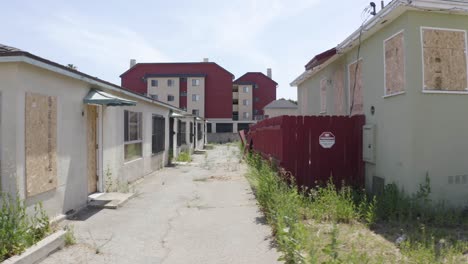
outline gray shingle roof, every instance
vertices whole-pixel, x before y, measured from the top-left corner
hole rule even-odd
[[[264,107],[264,109],[297,109],[298,107],[297,105],[287,100],[283,99],[281,99],[273,101]]]
[[[22,50],[12,47],[1,44],[0,45],[0,53],[16,52],[20,51]]]

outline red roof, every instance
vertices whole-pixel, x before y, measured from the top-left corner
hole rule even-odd
[[[308,62],[305,66],[306,70],[310,70],[317,66],[321,65],[337,53],[337,51],[335,47],[317,55]]]

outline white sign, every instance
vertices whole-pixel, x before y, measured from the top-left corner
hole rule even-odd
[[[324,148],[328,149],[332,147],[335,143],[335,137],[333,133],[329,132],[323,132],[319,137],[319,144]]]

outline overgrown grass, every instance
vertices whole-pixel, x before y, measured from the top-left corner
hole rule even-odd
[[[25,202],[18,197],[13,197],[6,194],[0,194],[1,198],[0,203],[1,208],[0,213],[0,262],[14,255],[20,254],[33,245],[45,237],[50,231],[50,226],[48,217],[43,209],[41,204],[35,205],[33,214],[29,215],[26,211],[26,207]]]
[[[451,209],[440,203],[436,205],[429,199],[431,190],[429,178],[422,184],[419,191],[413,195],[407,195],[393,184],[387,186],[380,197],[368,196],[363,190],[357,190],[347,186],[337,189],[330,180],[326,186],[318,186],[311,190],[298,188],[293,179],[285,179],[275,169],[257,155],[247,157],[249,168],[248,178],[253,187],[259,204],[273,230],[279,249],[282,254],[281,259],[288,263],[468,263],[468,216],[458,209]]]
[[[182,151],[184,152],[180,152],[180,153],[177,157],[177,161],[180,162],[191,162],[192,160],[192,158],[189,152],[187,151]]]

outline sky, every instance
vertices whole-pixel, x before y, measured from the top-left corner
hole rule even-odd
[[[274,81],[278,82],[277,98],[287,98],[295,100],[297,96],[296,88],[288,85],[304,71],[304,65],[317,54],[334,47],[359,28],[363,20],[363,10],[370,4],[368,0],[235,0],[224,1],[218,0],[177,1],[145,0],[123,1],[118,0],[82,1],[20,0],[1,3],[1,20],[3,25],[0,31],[0,43],[18,48],[61,64],[74,64],[80,71],[120,85],[120,74],[128,69],[130,59],[135,59],[139,62],[198,62],[206,58],[217,63],[238,77],[249,71],[266,73],[266,68],[272,68]]]

